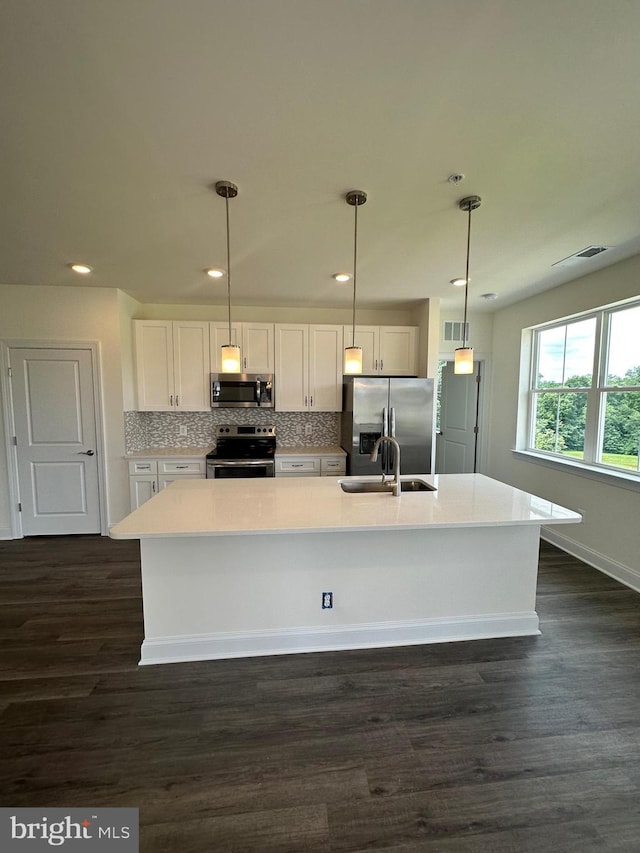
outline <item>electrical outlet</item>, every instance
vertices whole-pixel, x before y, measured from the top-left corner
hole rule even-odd
[[[297,435],[301,435],[303,430],[302,424],[296,424],[295,431],[295,432]]]
[[[306,424],[304,428],[305,435],[309,436],[312,435],[312,425],[310,424]]]
[[[188,433],[188,430],[186,425],[179,425],[179,436],[184,437],[186,437]]]
[[[333,609],[333,592],[322,592],[322,609]]]

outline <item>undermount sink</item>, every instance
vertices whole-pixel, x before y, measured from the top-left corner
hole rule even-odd
[[[389,493],[393,493],[393,485],[392,481],[388,481],[383,484],[380,480],[371,481],[369,480],[342,480],[340,483],[342,490],[347,493],[379,493],[377,492]],[[401,492],[436,491],[434,487],[422,480],[416,479],[408,479],[406,480],[400,479]]]
[[[393,486],[387,483],[383,484],[379,481],[342,481],[340,484],[343,491],[349,493],[385,492],[392,492]]]
[[[412,479],[408,480],[401,480],[401,491],[411,492],[428,491],[435,491],[435,487],[421,480]]]

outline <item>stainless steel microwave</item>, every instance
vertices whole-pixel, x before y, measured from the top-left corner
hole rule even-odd
[[[252,407],[273,408],[275,400],[273,375],[269,374],[256,375],[252,374],[241,374],[222,373],[218,374],[211,374],[211,407],[230,408],[240,407],[247,408]]]

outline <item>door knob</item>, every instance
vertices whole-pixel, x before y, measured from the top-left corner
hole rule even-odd
[[[90,449],[90,450],[78,452],[78,455],[83,455],[92,456],[94,455],[94,451]]]

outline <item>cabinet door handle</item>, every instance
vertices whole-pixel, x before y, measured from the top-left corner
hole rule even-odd
[[[188,467],[188,465],[176,465],[176,469],[187,469]]]
[[[310,406],[313,407],[313,396],[311,396],[310,401]]]
[[[383,368],[383,361],[384,360],[380,359],[380,369],[382,372]]]
[[[306,396],[305,395],[304,402],[305,408],[308,404],[308,397]]]
[[[375,368],[377,371],[378,367],[378,361],[379,360],[375,359]]]
[[[246,370],[247,364],[247,360],[245,356],[243,360],[245,370]]]
[[[156,483],[154,480],[152,483],[152,491],[155,495],[156,491]]]
[[[179,406],[179,397],[180,396],[176,395],[176,407]]]
[[[173,395],[170,395],[170,406],[173,406]]]

